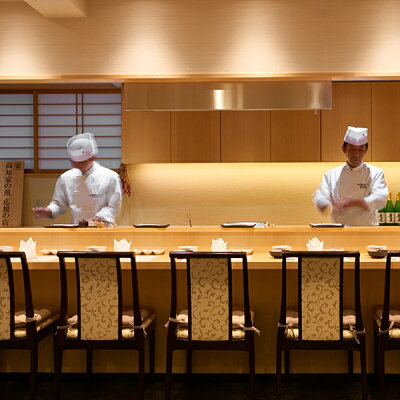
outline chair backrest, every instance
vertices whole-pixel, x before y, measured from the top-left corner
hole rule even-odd
[[[357,326],[362,327],[362,322],[360,300],[360,279],[359,252],[341,251],[327,251],[317,252],[305,251],[303,252],[283,252],[282,263],[282,294],[280,324],[286,324],[287,289],[286,278],[287,259],[291,257],[297,257],[298,277],[297,299],[299,340],[318,341],[332,341],[343,340],[343,272],[344,258],[352,258],[354,262],[354,302]]]
[[[384,331],[388,330],[390,325],[389,317],[389,313],[391,300],[391,265],[393,257],[400,257],[400,250],[394,251],[388,251],[386,261],[385,276],[384,293],[384,297],[381,325],[380,330]]]
[[[176,318],[177,312],[177,297],[176,266],[177,260],[186,260],[186,263],[182,263],[186,268],[188,324],[188,339],[199,341],[225,341],[232,340],[232,259],[235,259],[242,270],[243,288],[244,327],[252,327],[251,321],[248,288],[247,258],[245,253],[225,253],[195,252],[191,253],[181,252],[171,252],[171,302],[170,319]]]
[[[134,254],[130,252],[62,252],[58,252],[60,266],[61,289],[60,322],[65,327],[68,323],[68,290],[66,268],[66,259],[70,258],[74,260],[76,283],[77,309],[77,339],[86,340],[117,340],[122,338],[122,307],[123,303],[121,277],[121,258],[129,261],[132,278],[133,308],[135,325],[142,325],[140,310],[136,266]]]
[[[14,276],[13,265],[20,263],[22,270],[24,286],[25,304],[25,315],[29,318],[33,318],[34,316],[29,271],[26,256],[24,252],[0,252],[0,340],[9,340],[15,338],[15,303]],[[27,335],[34,331],[28,327],[32,324],[27,324]]]

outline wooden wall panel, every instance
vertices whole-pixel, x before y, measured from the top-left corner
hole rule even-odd
[[[372,157],[372,161],[400,161],[400,97],[400,82],[374,82],[372,85],[372,127],[373,133],[371,145]]]
[[[170,130],[170,112],[133,111],[124,112],[124,124],[122,140],[122,161],[127,164],[132,163],[159,163],[171,161],[171,154],[170,149],[171,145]]]
[[[171,150],[172,162],[220,162],[220,111],[189,112],[185,111],[171,112]]]
[[[221,111],[221,162],[266,162],[270,161],[270,111]]]
[[[320,161],[320,112],[311,110],[303,111],[285,111],[271,111],[271,161],[276,162],[289,162],[296,161],[300,162],[315,161]]]
[[[322,161],[339,161],[346,160],[341,148],[343,143],[343,139],[348,126],[365,127],[369,129],[369,142],[370,144],[373,133],[371,129],[371,82],[335,82],[333,86],[332,110],[322,110],[321,117],[321,157]],[[368,150],[365,160],[371,160],[371,149]]]

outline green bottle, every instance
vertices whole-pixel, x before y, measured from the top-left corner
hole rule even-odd
[[[391,197],[391,193],[389,193],[389,196],[387,201],[385,215],[386,221],[386,225],[391,226],[395,225],[394,224],[394,208]]]
[[[377,211],[377,219],[380,227],[381,226],[385,226],[386,224],[386,206],[383,207],[383,208]]]
[[[400,194],[398,191],[397,195],[397,199],[396,200],[394,213],[395,213],[394,217],[395,225],[400,225]]]

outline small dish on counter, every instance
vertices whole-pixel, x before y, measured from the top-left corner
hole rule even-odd
[[[273,245],[271,248],[272,251],[280,251],[285,250],[290,251],[292,250],[292,246],[288,245]]]
[[[135,224],[134,227],[139,228],[166,228],[170,226],[170,224]]]
[[[137,255],[143,255],[141,254],[148,255],[152,254],[156,255],[160,255],[164,253],[165,251],[165,249],[133,249],[134,254]]]
[[[278,259],[282,258],[282,252],[281,250],[277,250],[271,249],[269,252],[272,257],[275,258],[280,258]]]
[[[221,227],[228,228],[253,228],[257,225],[256,224],[255,222],[229,222],[221,224]]]
[[[165,251],[165,249],[152,249],[152,253],[156,255],[160,255],[164,253]]]
[[[52,224],[48,225],[43,225],[44,228],[78,228],[79,226],[79,224]]]
[[[274,245],[276,246],[272,246],[272,247],[269,251],[270,255],[275,258],[282,258],[282,252],[285,251],[290,251],[292,250],[292,246],[288,245]]]
[[[106,251],[107,247],[108,246],[88,246],[87,245],[86,250],[99,252]]]
[[[372,250],[374,251],[368,250],[368,255],[372,258],[383,258],[387,256],[387,252],[389,252],[385,249],[380,249],[376,250]]]
[[[196,252],[198,250],[198,246],[178,246],[179,250],[189,252]]]
[[[10,252],[14,250],[14,247],[12,246],[0,246],[0,251],[6,252]]]
[[[369,245],[365,248],[367,248],[367,251],[374,251],[383,250],[387,250],[387,246],[385,245]]]
[[[43,255],[57,255],[58,251],[73,251],[73,249],[43,249],[39,252]]]
[[[321,228],[331,228],[340,227],[344,227],[345,225],[341,223],[312,223],[308,224],[312,227]]]
[[[242,252],[248,254],[246,255],[251,255],[253,253],[253,249],[230,249],[226,251],[233,252]]]

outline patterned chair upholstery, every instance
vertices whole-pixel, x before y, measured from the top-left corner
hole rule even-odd
[[[154,353],[155,341],[154,336],[155,316],[152,309],[140,309],[135,257],[132,252],[58,252],[60,264],[61,290],[60,324],[57,328],[55,358],[56,392],[59,397],[63,353],[64,349],[85,349],[87,357],[86,361],[87,372],[92,373],[92,349],[130,349],[137,350],[139,363],[138,385],[139,399],[144,397],[144,375],[145,345],[147,337],[149,338],[150,372],[154,372]],[[66,261],[69,257],[74,260],[76,283],[76,296],[77,312],[72,314],[68,313],[68,288],[66,270]],[[126,309],[122,307],[124,300],[122,295],[121,264],[122,258],[129,262],[132,279],[132,296],[131,306]]]
[[[391,269],[392,263],[394,257],[400,257],[400,251],[388,251],[386,262],[383,304],[377,305],[373,307],[374,327],[374,368],[379,380],[379,388],[380,398],[384,400],[385,394],[384,384],[385,364],[385,352],[389,350],[400,350],[400,305],[396,304],[392,304],[391,293]],[[396,295],[399,290],[394,290]]]
[[[250,382],[251,394],[254,398],[254,376],[255,371],[254,348],[254,332],[259,332],[253,325],[254,313],[250,311],[248,286],[247,258],[245,253],[214,253],[196,252],[192,253],[178,252],[171,252],[171,305],[167,337],[166,393],[166,399],[170,399],[173,352],[177,350],[186,350],[186,366],[187,374],[191,373],[192,350],[240,350],[249,352]],[[232,304],[232,258],[240,260],[242,269],[243,309],[235,310]],[[177,305],[176,263],[180,261],[186,267],[187,303],[187,308],[178,312]]]
[[[327,251],[319,252],[284,252],[282,259],[282,292],[280,318],[277,335],[276,370],[277,388],[279,393],[281,378],[281,367],[282,351],[285,355],[285,372],[289,374],[289,350],[316,350],[346,350],[348,354],[348,362],[349,372],[352,373],[353,367],[353,350],[360,351],[363,399],[367,399],[366,366],[366,348],[364,330],[361,313],[360,296],[360,277],[359,252],[331,252]],[[343,265],[345,257],[354,260],[354,309],[343,307]],[[287,282],[286,269],[288,257],[297,257],[298,273],[297,281],[298,285],[297,291],[298,305],[293,307],[287,307]]]
[[[0,349],[29,349],[31,356],[30,387],[30,398],[33,399],[36,395],[36,380],[38,364],[38,344],[41,340],[55,331],[59,315],[45,308],[34,309],[32,299],[29,270],[27,260],[24,252],[0,252]],[[17,264],[21,264],[24,289],[24,306],[17,306],[14,285],[14,269]]]

